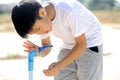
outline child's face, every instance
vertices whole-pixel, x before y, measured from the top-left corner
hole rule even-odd
[[[48,33],[52,30],[52,24],[50,20],[46,18],[41,18],[43,19],[38,20],[40,19],[36,20],[36,21],[34,25],[33,24],[32,29],[29,33],[30,34],[39,34],[37,35]]]
[[[52,23],[50,19],[46,16],[46,14],[45,10],[41,9],[40,13],[39,11],[41,17],[43,17],[41,19],[37,19],[32,27],[32,30],[28,33],[31,34],[39,34],[37,35],[48,33],[52,30]]]

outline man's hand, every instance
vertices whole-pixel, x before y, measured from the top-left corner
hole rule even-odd
[[[55,76],[57,73],[58,75],[58,73],[60,70],[59,62],[55,62],[51,64],[48,68],[49,69],[43,70],[43,73],[47,76]]]

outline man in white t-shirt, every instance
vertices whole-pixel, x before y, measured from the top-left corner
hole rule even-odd
[[[96,17],[87,9],[80,3],[78,1],[74,0],[58,0],[54,1],[49,1],[44,3],[43,7],[36,1],[28,1],[20,2],[19,5],[14,6],[13,10],[12,11],[12,20],[15,28],[17,32],[21,37],[26,38],[28,34],[36,34],[41,35],[41,39],[42,45],[51,45],[51,43],[49,33],[50,33],[63,40],[63,43],[62,48],[58,56],[58,61],[53,63],[45,70],[43,70],[43,73],[47,76],[55,76],[55,80],[102,80],[102,42],[101,27],[100,23]],[[39,53],[39,46],[35,45],[31,41],[27,40],[28,41],[25,41],[23,46],[28,48],[24,51],[29,52],[32,50],[37,50]],[[40,56],[45,57],[50,51],[52,49],[47,49],[41,52],[45,54]]]

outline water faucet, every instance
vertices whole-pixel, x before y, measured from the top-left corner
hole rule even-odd
[[[34,61],[34,57],[40,54],[41,53],[37,53],[36,50],[32,50],[34,51],[29,52],[28,57],[28,66],[29,76],[29,80],[33,80],[33,71]],[[51,45],[46,45],[48,46],[44,45],[46,46],[39,47],[39,52],[40,52],[48,48],[54,47]]]

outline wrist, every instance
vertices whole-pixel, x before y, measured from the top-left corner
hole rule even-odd
[[[63,62],[61,61],[59,61],[58,64],[60,70],[61,70],[65,67]]]
[[[35,48],[34,48],[38,54],[39,50],[39,46],[35,45]]]
[[[36,47],[34,47],[37,53],[37,57],[38,56],[44,57],[44,55],[43,51],[40,51],[40,48],[42,48],[36,45],[34,46]]]
[[[37,50],[39,55],[41,55],[42,57],[46,56],[50,51],[52,46],[53,47],[52,45],[51,45],[45,45],[41,47],[38,46]]]
[[[37,50],[38,56],[44,57],[45,55],[43,51],[41,51],[41,47],[38,46]]]

